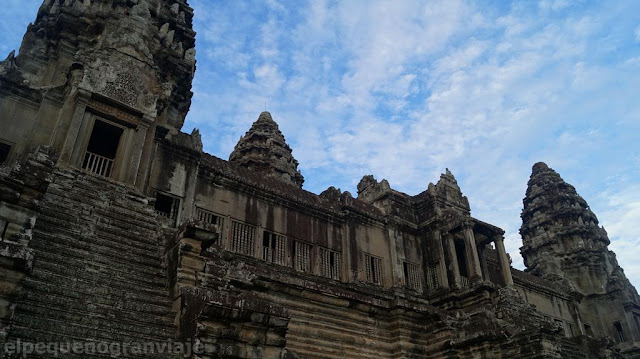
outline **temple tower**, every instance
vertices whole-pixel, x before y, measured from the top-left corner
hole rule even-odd
[[[0,143],[8,148],[6,162],[12,164],[39,145],[50,145],[60,154],[59,165],[81,167],[100,175],[131,184],[139,184],[146,174],[156,128],[165,128],[159,133],[175,133],[181,128],[191,102],[191,84],[195,68],[195,34],[192,28],[193,12],[185,0],[94,1],[86,0],[45,0],[41,6],[35,22],[28,27],[17,58],[12,52],[0,65],[0,111],[5,130],[0,135]]]
[[[580,308],[585,334],[609,335],[620,341],[640,340],[640,301],[637,293],[618,264],[615,254],[607,248],[610,242],[604,228],[599,226],[598,220],[587,203],[576,191],[574,187],[564,181],[557,172],[541,162],[534,165],[523,203],[521,234],[523,239],[521,250],[527,270],[534,274],[564,285],[580,299]]]
[[[253,124],[249,131],[243,136],[239,140],[230,156],[229,161],[258,172],[268,177],[277,179],[301,188],[304,181],[304,179],[298,168],[298,161],[293,157],[291,148],[287,144],[283,135],[279,129],[277,124],[272,118],[270,113],[265,111],[261,113],[258,119]]]

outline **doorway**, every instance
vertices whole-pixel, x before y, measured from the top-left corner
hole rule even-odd
[[[114,164],[120,141],[123,132],[123,128],[116,126],[100,120],[96,120],[89,141],[83,162],[82,167],[92,173],[106,177],[111,177],[114,168]]]

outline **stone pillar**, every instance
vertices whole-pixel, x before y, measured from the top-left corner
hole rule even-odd
[[[87,105],[92,94],[86,90],[80,89],[77,94],[76,105],[64,142],[62,149],[60,150],[59,163],[63,165],[69,165],[73,151],[76,146],[76,143],[81,143],[85,136],[89,136],[91,134],[84,134],[84,136],[79,133],[81,128]]]
[[[152,123],[147,128],[147,133],[145,137],[145,142],[143,148],[137,175],[136,180],[136,186],[141,192],[145,193],[148,187],[148,178],[152,163],[154,159],[155,147],[156,145],[154,139],[155,137],[156,125]]]
[[[435,240],[438,259],[437,272],[438,270],[438,280],[441,288],[449,288],[449,283],[447,275],[447,271],[446,258],[442,240],[441,233],[439,229],[435,230],[433,235]]]
[[[475,240],[472,224],[465,224],[462,231],[465,243],[465,258],[467,262],[468,274],[470,281],[477,281],[482,279],[482,274],[480,262],[478,254],[477,246]]]
[[[450,278],[449,285],[459,289],[461,282],[460,273],[456,253],[453,235],[449,233],[442,234],[442,237],[445,254],[447,271],[450,275],[449,280]]]
[[[510,269],[510,265],[504,245],[504,238],[501,236],[499,236],[494,239],[498,255],[498,259],[500,270],[501,275],[505,285],[513,285],[513,281]]]
[[[478,254],[480,261],[481,269],[483,278],[486,280],[490,280],[490,276],[486,260],[485,254],[485,250],[486,248],[485,244],[482,244],[478,246]]]
[[[149,126],[153,123],[153,119],[145,115],[135,131],[128,145],[130,147],[129,154],[129,158],[126,159],[122,158],[123,164],[123,168],[126,168],[126,177],[123,181],[129,184],[134,185],[136,181],[142,157],[142,154]]]

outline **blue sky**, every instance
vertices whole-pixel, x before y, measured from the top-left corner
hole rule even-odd
[[[197,67],[192,108],[183,131],[200,128],[206,151],[226,159],[237,141],[267,106],[292,147],[306,181],[304,188],[317,194],[331,185],[356,193],[355,187],[363,175],[372,174],[380,180],[386,177],[394,188],[412,195],[422,191],[449,167],[471,204],[473,216],[506,229],[506,243],[515,267],[523,268],[520,256],[519,216],[532,164],[542,160],[561,174],[585,198],[607,230],[621,265],[636,287],[640,286],[640,144],[640,15],[640,2],[635,0],[611,2],[555,0],[511,2],[446,0],[442,1],[221,1],[189,0],[195,11],[195,29],[197,33]],[[0,52],[2,57],[17,47],[28,23],[34,19],[40,0],[5,0],[0,19]]]

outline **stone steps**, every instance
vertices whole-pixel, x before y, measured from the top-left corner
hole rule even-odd
[[[48,308],[51,310],[63,310],[86,314],[101,318],[107,318],[110,320],[119,320],[122,318],[129,318],[133,319],[137,322],[154,326],[166,327],[173,325],[173,319],[163,314],[167,311],[162,309],[157,313],[152,313],[153,309],[159,306],[152,307],[141,311],[140,308],[145,308],[145,304],[135,303],[130,303],[125,306],[112,306],[107,303],[97,301],[89,299],[85,300],[81,300],[58,293],[47,293],[35,292],[25,296],[21,302],[21,307],[16,309],[17,313],[23,311],[22,307],[22,303],[28,308],[35,306]],[[47,302],[40,300],[43,295],[47,296]]]
[[[60,239],[35,242],[32,247],[37,251],[43,251],[51,253],[55,253],[83,258],[96,257],[102,263],[116,264],[133,269],[139,268],[142,272],[146,272],[150,271],[155,272],[163,270],[159,263],[157,256],[153,257],[148,253],[141,254],[139,253],[133,253],[127,249],[115,249],[99,244],[95,246],[81,240],[65,240],[62,236]],[[54,235],[37,232],[44,238],[51,239]],[[83,236],[84,239],[89,236]]]
[[[32,274],[24,280],[24,289],[15,311],[14,324],[9,335],[9,341],[56,342],[67,340],[89,342],[126,343],[131,342],[164,342],[177,336],[171,300],[169,301],[166,272],[162,265],[156,216],[152,207],[144,203],[144,197],[133,194],[131,189],[108,180],[76,171],[54,170],[54,179],[42,201],[42,210],[38,217],[30,245],[34,250],[34,268]],[[110,355],[62,355],[71,358],[106,358]],[[171,357],[167,354],[146,357]],[[145,357],[134,355],[122,357]]]
[[[62,275],[71,278],[78,276],[78,273],[104,278],[110,278],[112,282],[121,282],[128,286],[137,286],[140,288],[146,287],[165,288],[166,282],[165,276],[160,274],[154,275],[141,275],[134,271],[120,271],[116,269],[107,267],[108,265],[97,263],[85,263],[74,261],[60,262],[64,257],[51,253],[41,252],[36,261],[39,269],[45,271]]]
[[[20,337],[22,343],[26,342],[35,343],[57,343],[66,347],[66,343],[98,344],[101,341],[92,340],[85,337],[87,336],[74,336],[66,334],[61,334],[57,331],[52,332],[47,330],[30,328],[22,326],[15,325],[12,330],[16,335]],[[144,355],[113,355],[106,353],[97,352],[90,355],[86,354],[62,353],[58,354],[56,358],[65,359],[103,358],[156,358],[159,356],[152,354]],[[28,355],[30,359],[35,358],[50,359],[56,355],[48,353],[39,355],[33,353]],[[170,356],[165,357],[170,358]]]
[[[114,253],[118,253],[117,258],[122,258],[121,254],[136,255],[134,257],[147,258],[157,262],[158,252],[158,244],[139,243],[131,240],[103,233],[82,234],[66,233],[59,233],[54,235],[37,229],[36,232],[46,240],[41,242],[57,244],[85,250],[89,249],[113,256]]]
[[[76,239],[83,236],[82,241],[88,241],[95,244],[114,247],[117,243],[135,249],[143,249],[153,253],[157,252],[158,246],[158,242],[156,238],[150,239],[133,235],[125,237],[107,232],[92,233],[92,236],[88,236],[84,235],[89,231],[83,231],[79,229],[69,228],[58,228],[55,235],[57,238],[58,236],[72,239]],[[43,216],[37,220],[39,224],[46,227],[59,225],[59,220],[54,218]],[[39,231],[43,233],[47,236],[47,232]],[[92,223],[91,227],[96,227]],[[93,222],[97,223],[93,218]],[[110,244],[114,242],[114,246]]]
[[[43,303],[54,302],[55,297],[63,298],[80,304],[100,306],[114,308],[121,310],[138,312],[141,314],[147,314],[157,316],[168,316],[172,313],[168,300],[162,303],[153,300],[148,297],[133,293],[119,297],[115,295],[105,295],[98,293],[93,293],[87,288],[80,286],[75,287],[75,291],[68,287],[61,287],[57,285],[37,281],[29,277],[24,284],[25,292],[23,297],[28,300],[37,302],[39,298],[43,300]]]
[[[106,332],[133,337],[140,336],[140,339],[149,340],[159,336],[171,339],[174,335],[174,329],[170,326],[161,326],[148,323],[137,322],[132,318],[125,317],[115,318],[108,318],[103,315],[90,312],[75,311],[75,309],[67,310],[61,310],[57,308],[44,307],[33,303],[25,303],[17,314],[20,318],[28,317],[48,320],[63,323],[73,323],[83,327],[90,328],[94,330],[104,328]],[[103,339],[114,339],[111,337],[104,337]]]
[[[560,340],[561,344],[561,354],[563,359],[586,359],[587,357],[581,349],[579,345],[568,338],[565,337]]]
[[[109,300],[126,300],[132,303],[138,302],[145,303],[150,305],[163,306],[170,304],[168,298],[157,290],[149,289],[143,291],[113,286],[109,286],[108,282],[103,282],[98,279],[94,282],[52,275],[39,272],[26,279],[25,286],[31,287],[35,290],[47,293],[64,293],[70,291],[74,292],[67,297],[89,299],[96,296],[102,302]]]
[[[157,245],[133,245],[138,243],[130,241],[113,240],[113,238],[121,238],[112,236],[107,237],[102,234],[94,236],[79,236],[77,235],[71,236],[63,234],[52,235],[44,232],[38,231],[38,235],[46,239],[46,242],[85,250],[89,250],[95,248],[99,248],[104,251],[114,251],[121,254],[125,250],[127,254],[139,257],[144,257],[157,260],[159,253]]]
[[[142,325],[148,325],[154,327],[169,327],[173,325],[173,320],[167,316],[161,315],[139,315],[140,311],[128,310],[125,308],[112,307],[103,303],[82,301],[75,301],[74,298],[52,293],[43,294],[37,292],[38,296],[30,295],[25,296],[21,302],[21,307],[17,308],[17,312],[26,311],[35,306],[46,308],[50,310],[60,310],[69,311],[111,320],[119,320],[122,318],[129,318]],[[38,299],[45,295],[49,299],[45,302]],[[22,309],[23,303],[26,309]]]
[[[126,277],[134,277],[137,275],[142,275],[159,276],[163,275],[163,270],[159,263],[152,266],[146,266],[144,262],[130,263],[116,257],[108,256],[104,256],[100,253],[90,252],[62,246],[55,243],[34,243],[33,247],[36,249],[36,261],[49,261],[55,263],[64,263],[69,266],[84,270],[100,267],[106,270],[111,271],[115,274],[120,274]],[[63,258],[66,261],[60,262]]]
[[[84,286],[96,285],[107,288],[111,288],[124,291],[136,291],[150,295],[164,298],[166,295],[166,289],[164,285],[164,278],[158,277],[158,280],[154,282],[145,282],[122,279],[109,274],[106,274],[94,271],[80,271],[70,270],[65,267],[48,266],[49,263],[39,262],[39,270],[33,273],[31,278],[38,281],[65,286],[65,282],[71,281],[75,285],[86,285]]]

